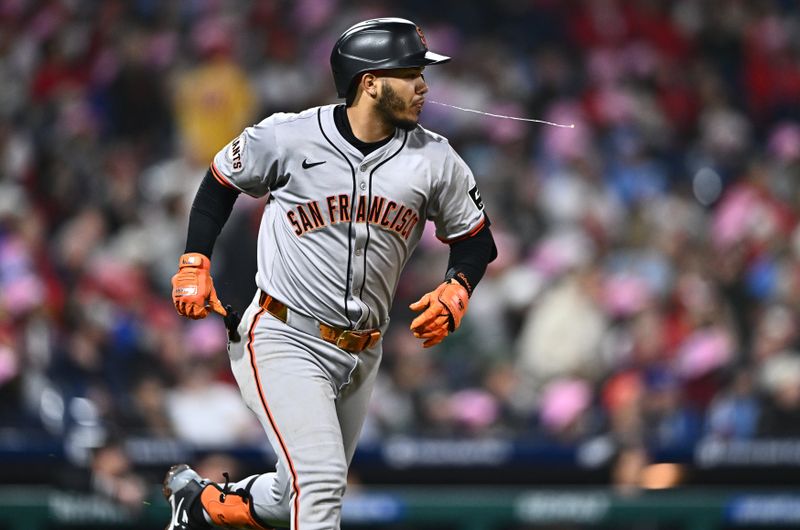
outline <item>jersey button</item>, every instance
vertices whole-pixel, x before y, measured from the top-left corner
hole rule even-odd
[[[367,166],[366,165],[362,165],[360,168],[361,173],[362,172],[366,172],[367,168]]]
[[[361,256],[362,252],[362,250],[360,249],[356,249],[355,251],[355,255],[357,256]]]
[[[362,181],[360,184],[360,188],[361,190],[365,190],[366,188],[366,183]]]

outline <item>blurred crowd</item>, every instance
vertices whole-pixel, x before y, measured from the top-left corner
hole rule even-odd
[[[476,174],[500,253],[474,294],[461,329],[437,347],[426,351],[407,329],[408,304],[442,280],[448,251],[428,230],[399,285],[379,379],[363,437],[376,442],[394,434],[471,437],[503,436],[570,444],[603,437],[633,451],[690,447],[703,437],[742,439],[800,436],[800,353],[797,311],[800,300],[800,4],[792,0],[543,0],[480,2],[301,0],[226,1],[222,0],[5,0],[0,3],[0,434],[36,432],[68,441],[76,452],[122,436],[174,438],[208,448],[264,442],[262,430],[244,406],[229,371],[222,320],[183,321],[172,308],[169,283],[183,248],[190,203],[214,153],[245,127],[276,111],[292,111],[336,101],[327,58],[336,36],[356,21],[377,16],[404,16],[422,25],[432,49],[455,57],[450,64],[425,72],[430,89],[421,125],[447,136]],[[241,310],[254,291],[255,235],[263,201],[241,197],[213,253],[213,273],[220,298]],[[460,112],[435,101],[498,114],[539,118],[576,127],[562,128]]]

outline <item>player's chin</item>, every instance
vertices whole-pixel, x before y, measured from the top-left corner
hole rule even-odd
[[[414,129],[417,126],[421,112],[421,106],[412,106],[405,112],[403,116],[397,118],[398,124],[399,127],[408,130]]]
[[[418,121],[418,115],[411,115],[401,118],[396,118],[395,123],[398,128],[408,131],[412,130],[417,127]]]

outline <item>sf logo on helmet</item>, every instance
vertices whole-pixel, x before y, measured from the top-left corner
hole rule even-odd
[[[416,32],[417,32],[423,45],[427,48],[427,44],[425,36],[421,28],[417,26],[416,28]]]

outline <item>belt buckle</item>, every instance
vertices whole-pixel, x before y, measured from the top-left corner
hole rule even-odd
[[[353,347],[354,338],[359,337],[357,333],[350,330],[343,330],[337,338],[335,343],[337,347],[350,353],[359,353],[363,348],[359,349]]]
[[[343,350],[353,353],[359,353],[365,349],[376,344],[380,336],[380,330],[370,330],[369,332],[349,330],[343,330],[336,339],[336,346]]]

